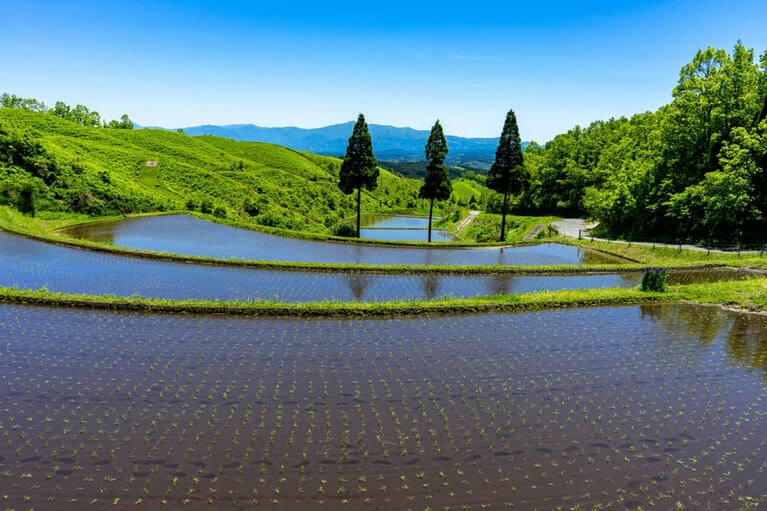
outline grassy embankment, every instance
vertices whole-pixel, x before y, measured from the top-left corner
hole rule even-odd
[[[767,279],[762,277],[735,282],[724,282],[673,287],[666,292],[658,293],[642,292],[637,289],[611,289],[546,292],[463,299],[444,299],[428,301],[394,302],[324,302],[292,304],[266,301],[254,302],[225,302],[179,301],[103,296],[68,295],[43,291],[30,291],[6,288],[0,288],[0,301],[8,303],[148,312],[249,315],[262,316],[335,317],[486,313],[583,307],[631,305],[657,303],[686,302],[721,305],[736,309],[757,312],[767,312]]]

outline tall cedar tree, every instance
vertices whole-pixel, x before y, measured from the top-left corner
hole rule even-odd
[[[373,153],[372,140],[363,114],[359,114],[348,143],[346,153],[340,169],[339,178],[339,187],[343,193],[348,194],[357,191],[357,223],[356,227],[357,237],[360,238],[360,214],[361,188],[371,191],[376,189],[379,172],[376,159]]]
[[[523,190],[526,180],[521,142],[516,117],[512,109],[508,111],[496,153],[495,160],[489,171],[486,184],[489,188],[503,195],[502,218],[500,239],[502,243],[505,239],[505,226],[508,198],[510,194],[518,194]]]
[[[444,164],[444,161],[448,152],[448,146],[441,126],[438,119],[431,130],[425,149],[425,156],[428,161],[424,183],[419,191],[419,198],[430,199],[428,235],[428,242],[431,242],[432,218],[434,200],[445,200],[449,198],[452,192],[452,186],[447,169]]]

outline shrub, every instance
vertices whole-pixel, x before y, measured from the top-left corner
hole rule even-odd
[[[334,226],[333,230],[333,234],[337,236],[344,237],[350,237],[355,238],[357,235],[356,227],[351,224],[347,222],[340,222]]]
[[[641,283],[641,291],[652,291],[661,292],[665,290],[666,269],[655,267],[649,267],[644,270],[644,272]]]

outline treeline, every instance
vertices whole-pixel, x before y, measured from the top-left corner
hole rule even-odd
[[[426,174],[427,161],[397,161],[385,160],[379,162],[379,166],[408,178],[423,180]],[[472,175],[481,174],[487,174],[487,169],[483,169],[478,167],[469,167],[450,165],[446,165],[450,179],[456,179],[462,177],[469,171]]]
[[[68,105],[61,101],[57,101],[54,107],[50,108],[43,103],[33,98],[24,98],[13,95],[4,92],[0,97],[0,105],[3,108],[17,108],[37,112],[50,114],[63,119],[71,121],[83,126],[111,128],[116,129],[133,129],[134,125],[127,114],[122,115],[120,120],[112,120],[108,122],[102,119],[99,113],[91,110],[86,106],[79,104],[74,107]]]
[[[754,52],[738,42],[731,54],[724,50],[709,48],[698,52],[692,61],[683,67],[671,102],[658,110],[624,118],[595,122],[585,128],[578,127],[556,137],[544,146],[532,144],[525,151],[525,165],[530,175],[528,186],[518,198],[515,208],[526,212],[588,217],[599,221],[601,234],[632,239],[672,239],[680,241],[715,243],[767,243],[767,51],[755,62]]]

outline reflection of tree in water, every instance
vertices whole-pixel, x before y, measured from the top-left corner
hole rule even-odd
[[[437,295],[439,287],[439,279],[438,275],[434,274],[425,274],[421,279],[425,297],[428,299],[434,299]]]
[[[115,238],[118,231],[117,225],[119,221],[112,221],[108,222],[99,222],[91,224],[84,224],[68,228],[64,230],[67,235],[76,238],[85,239],[91,241],[113,245],[115,244]]]
[[[667,330],[698,339],[701,344],[711,344],[721,336],[724,340],[728,353],[732,359],[750,367],[764,370],[767,378],[767,317],[760,315],[725,311],[713,307],[696,305],[656,306],[641,306],[641,316],[651,318]]]
[[[356,264],[361,264],[362,262],[363,246],[360,244],[354,244],[353,257],[355,265]]]
[[[661,325],[668,331],[684,334],[685,336],[697,338],[701,344],[710,344],[716,340],[718,336],[728,325],[728,318],[711,307],[688,305],[682,305],[658,306],[649,305],[640,307],[641,316],[652,318],[656,323]]]
[[[767,370],[767,317],[751,314],[738,314],[732,313],[732,325],[727,336],[727,343],[733,358],[750,366]]]
[[[366,290],[369,285],[369,275],[362,273],[351,273],[346,276],[347,283],[353,296],[356,301],[361,301],[365,294]]]
[[[489,295],[504,295],[509,294],[513,277],[509,274],[500,274],[490,277],[489,286]]]

